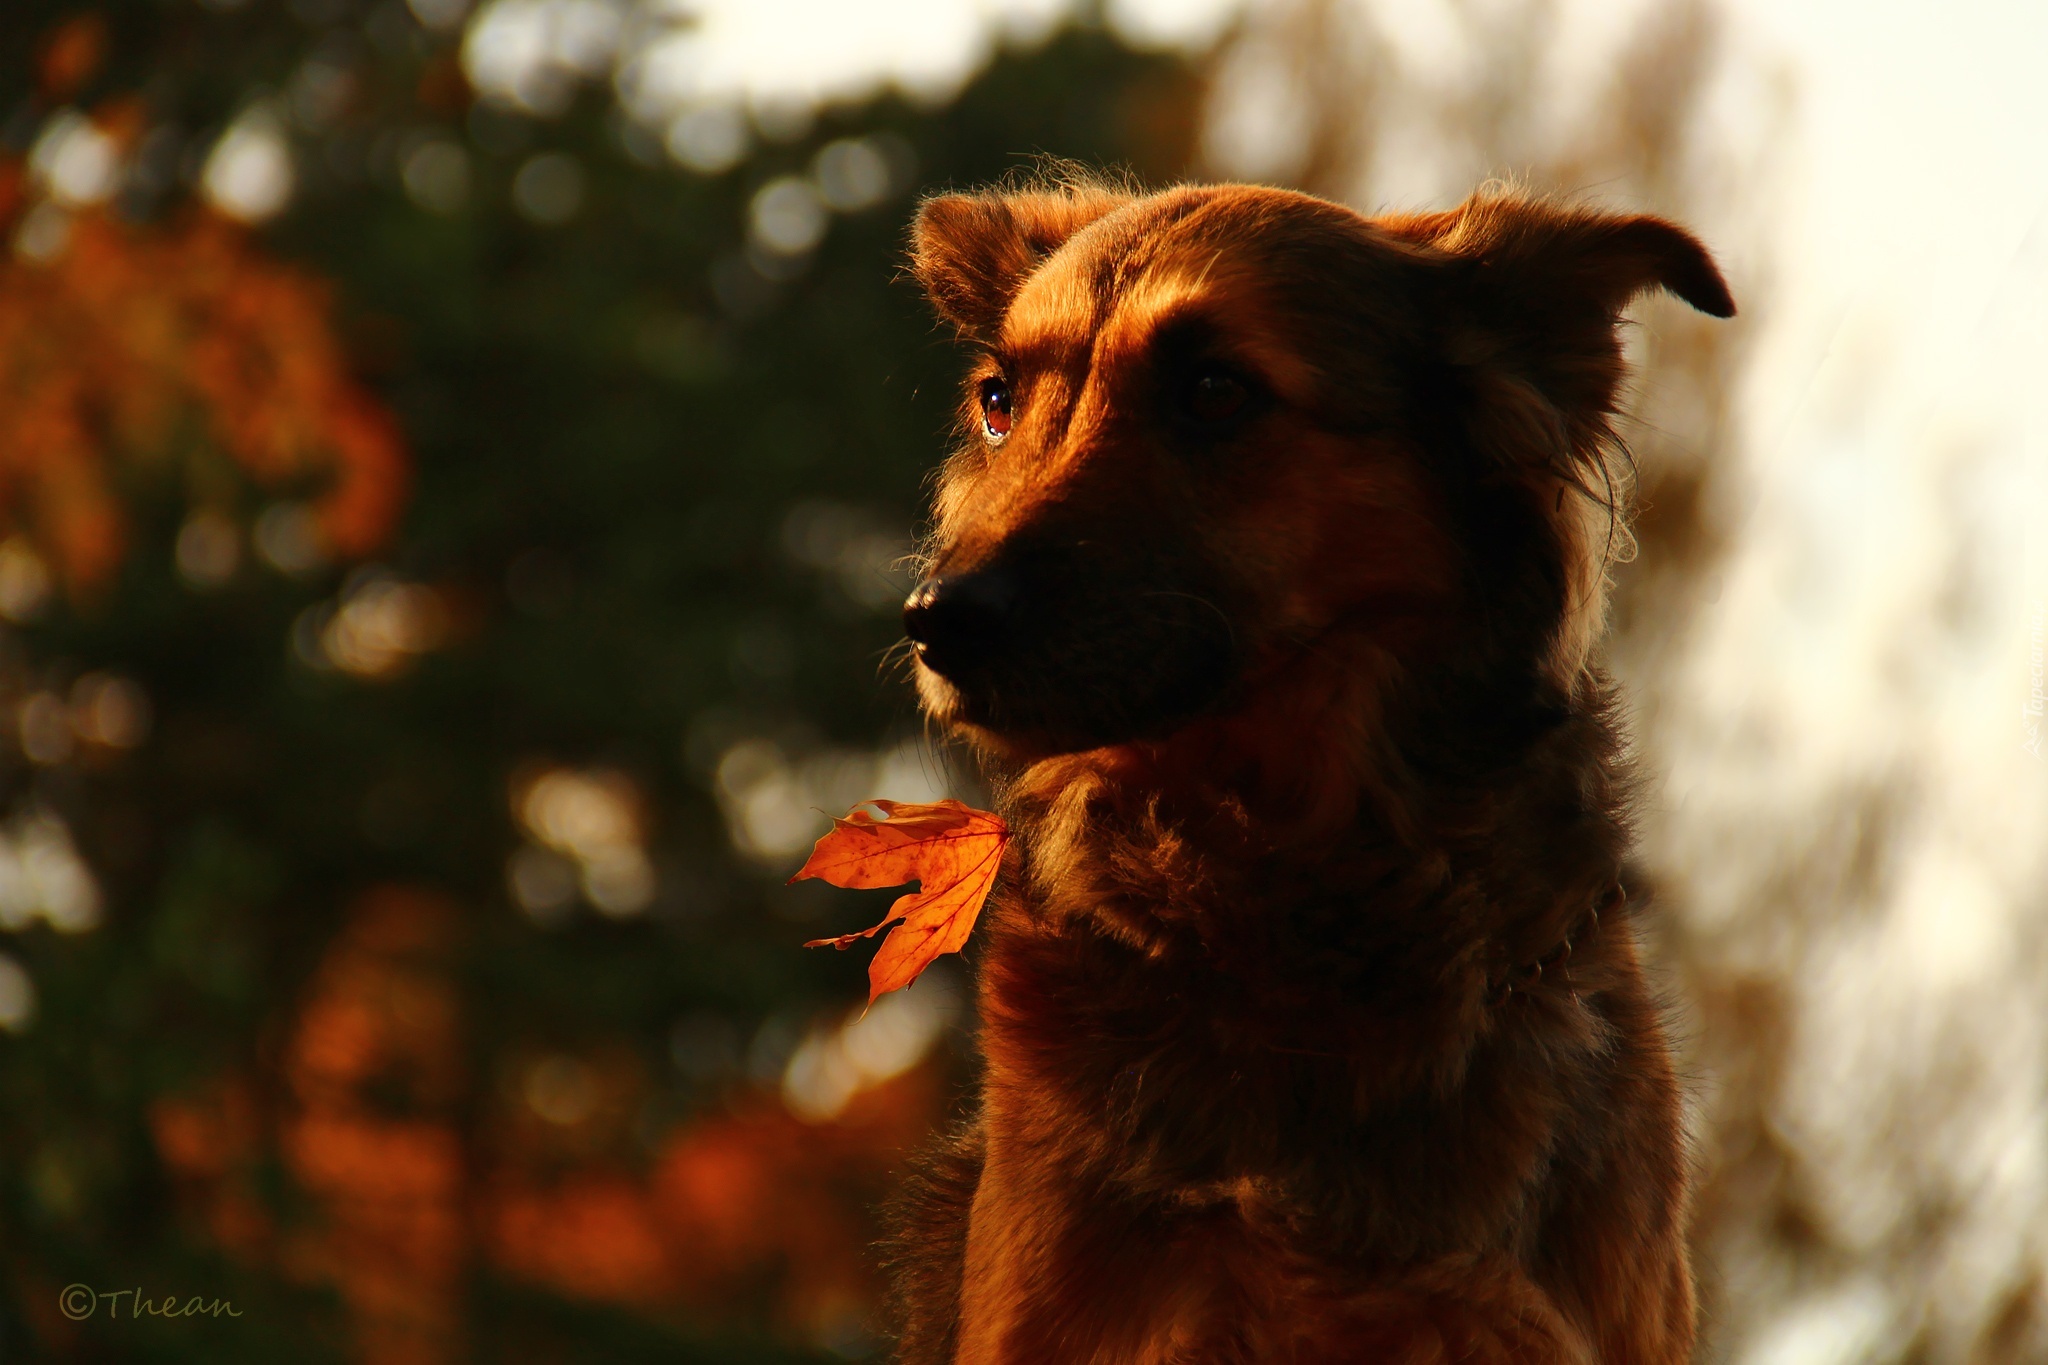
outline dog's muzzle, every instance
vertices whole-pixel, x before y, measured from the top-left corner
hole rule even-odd
[[[1000,568],[982,571],[931,578],[916,587],[905,602],[903,616],[905,632],[914,643],[919,661],[935,672],[954,680],[984,668],[999,651],[1010,628],[1020,594],[1017,576]]]
[[[1234,672],[1234,641],[1229,621],[1208,594],[1190,590],[1193,573],[1163,574],[1141,544],[1119,558],[1064,546],[1026,545],[985,563],[942,572],[920,584],[905,602],[903,620],[920,666],[945,682],[947,718],[1051,752],[1076,750],[1169,731],[1217,697]]]

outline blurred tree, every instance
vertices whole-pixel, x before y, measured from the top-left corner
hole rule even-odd
[[[863,912],[827,891],[779,886],[824,807],[932,781],[904,694],[882,673],[924,474],[940,453],[956,362],[895,268],[916,187],[991,179],[1036,150],[1168,177],[1186,163],[1197,85],[1177,60],[1131,53],[1091,23],[1009,52],[940,110],[889,98],[779,123],[743,158],[716,112],[650,131],[573,79],[526,105],[474,97],[459,57],[461,8],[415,0],[116,0],[99,6],[20,0],[0,24],[0,847],[0,1357],[122,1360],[781,1359],[868,1346],[867,1208],[893,1162],[944,1107],[943,1059],[922,1061],[951,1000],[941,979],[854,1027],[835,1023],[864,990],[860,957],[801,953],[810,917]],[[231,1302],[239,1317],[66,1316],[58,1294],[68,1285]]]

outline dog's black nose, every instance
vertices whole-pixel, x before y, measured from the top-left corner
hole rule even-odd
[[[904,606],[904,631],[915,644],[921,661],[943,675],[971,667],[985,659],[1001,641],[1009,625],[1018,594],[1015,576],[1001,570],[984,571],[928,579],[912,591]]]

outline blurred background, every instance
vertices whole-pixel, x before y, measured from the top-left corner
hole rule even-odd
[[[864,798],[975,792],[924,745],[907,690],[888,664],[925,475],[943,451],[959,360],[899,273],[906,219],[919,193],[988,181],[1047,153],[1135,172],[1287,182],[1367,208],[1447,206],[1491,175],[1683,219],[1718,251],[1744,312],[1720,325],[1658,300],[1635,310],[1639,548],[1621,568],[1611,662],[1629,688],[1652,795],[1643,854],[1662,901],[1651,944],[1679,1021],[1699,1161],[1706,1360],[1782,1365],[2048,1362],[2048,773],[2041,753],[2048,471],[2039,398],[2048,360],[2048,12],[2036,5],[1658,0],[903,0],[10,0],[0,21],[0,1361],[829,1361],[877,1354],[872,1204],[956,1099],[967,1061],[963,975],[942,967],[860,1019],[865,954],[804,953],[801,940],[871,922],[861,895],[782,883],[831,812]],[[232,1304],[239,1316],[66,1315],[71,1285]]]

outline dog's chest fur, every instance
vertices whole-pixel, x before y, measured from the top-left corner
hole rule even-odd
[[[1119,794],[1079,773],[1012,796],[1019,851],[990,914],[980,970],[984,1077],[960,1258],[954,1352],[905,1358],[980,1361],[1333,1361],[1435,1341],[1455,1359],[1661,1361],[1690,1318],[1690,1293],[1674,1238],[1682,1216],[1672,1083],[1623,921],[1575,951],[1569,976],[1503,1000],[1494,989],[1503,961],[1531,958],[1611,876],[1622,840],[1606,726],[1589,716],[1560,733],[1486,816],[1447,827],[1426,810],[1408,812],[1409,835],[1395,835],[1384,812],[1360,811],[1342,830],[1293,848],[1259,843],[1270,823],[1208,793],[1189,804]],[[1655,1322],[1603,1320],[1600,1293],[1584,1280],[1605,1268],[1665,1278]],[[1518,873],[1540,846],[1548,863],[1542,877]]]

